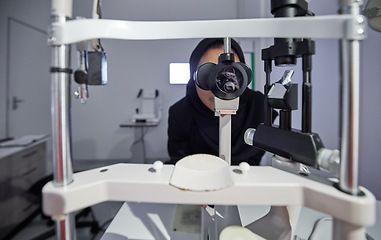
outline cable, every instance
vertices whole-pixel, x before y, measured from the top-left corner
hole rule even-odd
[[[317,230],[323,222],[327,221],[331,221],[333,220],[332,217],[323,217],[319,219],[318,219],[314,224],[313,228],[309,237],[308,236],[308,240],[313,240],[315,237],[315,233],[316,235]]]
[[[315,235],[317,231],[317,230],[323,222],[329,221],[333,221],[333,218],[331,217],[323,217],[319,219],[314,223],[314,224],[313,228],[309,237],[308,236],[308,240],[313,240],[315,239]],[[372,238],[367,232],[365,238],[367,240],[374,240],[374,238]],[[295,239],[297,239],[296,237]]]
[[[92,18],[97,19],[101,19],[102,17],[101,4],[102,6],[102,0],[94,0],[93,5],[93,13]],[[104,49],[101,43],[101,39],[97,39],[92,41],[92,48],[97,51],[104,51]]]

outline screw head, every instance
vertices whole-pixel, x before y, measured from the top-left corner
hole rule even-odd
[[[362,16],[358,16],[360,17],[357,17],[357,22],[359,23],[363,23],[365,21],[363,17]]]
[[[364,29],[363,28],[359,28],[357,31],[358,34],[360,35],[364,34]]]

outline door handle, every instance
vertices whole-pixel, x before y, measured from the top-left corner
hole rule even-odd
[[[25,101],[23,99],[19,99],[15,96],[13,96],[12,101],[12,110],[17,110],[19,102],[20,103]]]

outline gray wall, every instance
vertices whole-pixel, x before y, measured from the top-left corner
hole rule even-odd
[[[152,160],[169,158],[166,151],[167,109],[185,94],[185,87],[181,85],[168,85],[168,63],[173,62],[187,62],[190,54],[198,40],[137,41],[103,40],[102,43],[108,55],[108,86],[90,87],[90,99],[85,106],[73,98],[72,103],[73,159],[119,159],[126,162],[131,156],[130,147],[134,140],[134,129],[120,128],[119,124],[131,116],[137,105],[136,94],[140,88],[151,87],[157,88],[163,97],[163,118],[159,125],[149,129],[145,137],[147,157]],[[268,1],[230,0],[197,1],[153,0],[112,0],[103,2],[103,18],[134,20],[179,20],[266,17],[270,17]],[[380,178],[377,170],[381,168],[381,164],[378,160],[378,149],[381,145],[380,128],[377,120],[381,118],[381,108],[378,103],[381,70],[378,59],[381,54],[380,42],[381,34],[369,29],[368,38],[363,42],[361,96],[360,161],[360,183],[374,192],[379,200],[381,197]],[[316,54],[313,58],[313,131],[319,133],[327,148],[339,148],[339,124],[338,87],[339,83],[338,44],[337,40],[316,40]],[[50,0],[0,0],[0,138],[5,136],[6,95],[5,74],[7,65],[5,56],[6,50],[7,16],[16,17],[43,29],[49,25]],[[252,41],[256,52],[256,77],[258,89],[262,91],[263,79],[262,64],[260,60],[259,50],[272,44],[272,39],[245,39],[245,43]],[[310,1],[310,9],[318,15],[336,14],[336,1],[322,0],[320,1]],[[92,5],[90,0],[74,1],[74,16],[90,16]],[[293,116],[293,126],[300,129],[300,111],[296,111]],[[272,74],[273,80],[278,80],[285,69],[277,69]],[[300,65],[297,66],[294,80],[301,83]],[[76,54],[73,50],[72,59],[72,68],[77,68]],[[73,92],[76,88],[76,84],[72,84]],[[20,8],[20,3],[27,4]]]
[[[163,99],[163,113],[162,120],[158,126],[149,128],[145,136],[146,157],[153,160],[158,159],[168,159],[166,148],[167,114],[168,108],[185,94],[185,89],[184,85],[177,86],[169,84],[169,62],[188,62],[191,51],[199,40],[191,40],[147,41],[133,41],[103,40],[102,44],[108,55],[108,85],[103,87],[90,87],[90,99],[86,105],[81,105],[79,101],[73,100],[73,152],[76,159],[127,159],[131,157],[130,147],[134,140],[134,129],[128,128],[120,128],[119,125],[133,114],[138,103],[136,96],[140,88],[154,87],[158,89]],[[216,1],[184,1],[180,4],[176,1],[136,1],[109,1],[103,3],[102,12],[104,18],[131,20],[182,20],[199,19],[236,18],[236,1],[218,1],[226,7],[218,11],[209,11],[216,6]],[[77,1],[75,7],[75,15],[89,15],[89,8],[91,11],[91,1],[87,1],[86,7],[83,1]],[[82,126],[88,126],[87,130]]]
[[[41,29],[46,31],[48,29],[50,18],[50,0],[36,0],[32,1],[18,0],[13,1],[7,0],[0,0],[0,64],[0,133],[0,138],[4,138],[7,134],[6,125],[6,111],[7,91],[6,78],[8,65],[7,64],[7,42],[8,24],[11,18],[25,23],[33,27]]]

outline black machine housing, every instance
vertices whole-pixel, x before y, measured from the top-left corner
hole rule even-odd
[[[274,38],[274,45],[262,50],[262,58],[266,75],[266,83],[264,89],[266,100],[266,116],[265,123],[258,126],[253,137],[253,146],[286,158],[311,166],[317,167],[317,158],[319,151],[324,145],[318,134],[311,132],[311,67],[312,69],[311,57],[315,52],[315,42],[309,39],[285,38]],[[302,130],[296,130],[291,128],[291,111],[297,109],[297,84],[291,84],[287,87],[283,97],[274,99],[269,93],[271,88],[280,83],[270,84],[270,76],[272,69],[272,60],[276,66],[282,66],[295,65],[298,57],[302,57],[303,67],[303,91],[302,102],[303,106],[302,113]],[[308,9],[308,3],[304,0],[271,0],[271,11],[274,17],[285,17],[314,16]],[[280,109],[280,126],[272,126],[272,117],[273,109]]]
[[[218,64],[210,63],[206,63],[200,66],[194,75],[195,82],[200,88],[204,90],[208,90],[212,91],[215,96],[221,99],[226,100],[231,100],[236,98],[240,96],[245,90],[247,86],[251,81],[251,70],[246,64],[239,62],[234,62],[234,53],[222,53],[219,57]]]

